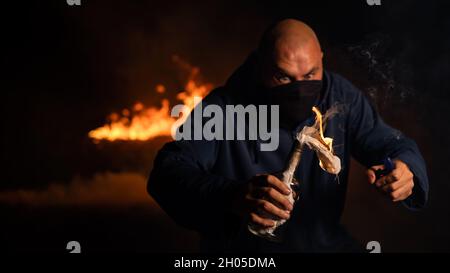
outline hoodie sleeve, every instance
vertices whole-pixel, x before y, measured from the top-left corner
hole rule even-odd
[[[231,200],[238,182],[210,173],[215,163],[220,144],[219,140],[180,140],[168,143],[158,152],[148,181],[147,190],[165,211],[170,216],[181,226],[203,232],[218,232],[218,228],[230,222],[225,220],[228,216],[232,216],[229,210]],[[193,117],[194,110],[190,116]]]
[[[406,137],[399,131],[387,125],[378,114],[365,96],[353,86],[355,96],[350,104],[349,115],[350,143],[352,155],[360,162],[367,167],[380,164],[385,157],[389,157],[400,160],[407,164],[414,176],[414,183],[413,194],[402,202],[406,207],[413,210],[422,208],[426,205],[428,194],[428,179],[424,160],[416,144],[413,140]]]

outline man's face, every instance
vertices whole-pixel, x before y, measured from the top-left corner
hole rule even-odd
[[[269,88],[290,83],[294,81],[309,80],[322,80],[323,74],[323,67],[322,62],[323,54],[318,43],[312,42],[307,43],[300,47],[294,43],[287,41],[281,41],[276,43],[273,49],[272,56],[262,56],[263,59],[262,64],[261,77],[262,85]]]

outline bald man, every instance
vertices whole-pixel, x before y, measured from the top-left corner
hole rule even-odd
[[[166,144],[157,155],[148,183],[148,191],[168,214],[180,225],[196,230],[201,234],[203,251],[298,252],[343,252],[363,250],[339,224],[344,205],[351,156],[368,168],[368,181],[393,202],[402,202],[408,209],[420,209],[426,205],[428,190],[428,180],[424,161],[415,143],[396,130],[385,124],[362,93],[350,83],[339,75],[324,70],[322,62],[323,52],[313,29],[298,20],[288,19],[274,24],[264,34],[257,50],[234,72],[225,85],[213,91],[203,100],[202,105],[217,105],[223,109],[228,105],[279,105],[279,147],[275,151],[265,152],[259,148],[263,140],[230,141],[224,140],[182,140]],[[301,162],[295,174],[296,179],[300,181],[298,201],[293,204],[288,201],[289,188],[274,175],[282,170],[294,143],[294,135],[305,126],[315,122],[310,108],[315,105],[323,113],[335,105],[341,105],[339,114],[329,120],[324,134],[334,138],[334,151],[341,161],[342,169],[337,183],[336,177],[323,171],[314,152],[308,149],[303,152]],[[258,229],[272,227],[278,219],[288,219],[282,242],[273,242],[254,235],[247,228],[249,224]],[[376,171],[387,167],[381,164],[387,158],[393,158],[393,168],[381,176],[375,175]]]

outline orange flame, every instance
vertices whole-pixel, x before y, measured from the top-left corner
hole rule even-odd
[[[319,109],[314,106],[312,109],[312,110],[316,115],[316,122],[315,126],[319,127],[318,128],[319,134],[319,141],[327,147],[328,147],[329,151],[333,152],[333,146],[332,148],[333,140],[333,139],[328,137],[324,137],[323,130],[323,124],[322,115]]]
[[[125,141],[144,141],[161,136],[170,136],[172,127],[177,119],[170,116],[170,104],[168,99],[163,99],[160,107],[151,106],[147,108],[140,101],[133,105],[133,110],[124,109],[120,113],[112,113],[109,117],[110,122],[100,127],[89,132],[89,137],[93,139],[96,144],[101,140],[114,141],[120,140]],[[207,95],[212,88],[212,84],[202,84],[197,80],[200,72],[198,68],[189,66],[190,71],[190,75],[185,86],[185,91],[179,93],[176,98],[182,102],[187,109],[192,110],[195,106],[194,97],[203,97]],[[166,92],[166,88],[163,84],[158,84],[155,89],[156,92],[162,94]],[[180,117],[180,124],[187,118],[187,114]]]

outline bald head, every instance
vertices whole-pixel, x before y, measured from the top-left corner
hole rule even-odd
[[[287,19],[279,22],[266,31],[261,40],[258,52],[260,61],[262,82],[265,86],[270,87],[290,83],[288,82],[303,80],[318,80],[322,79],[323,68],[322,67],[322,56],[323,56],[319,42],[313,30],[307,25],[300,21],[292,19]]]

